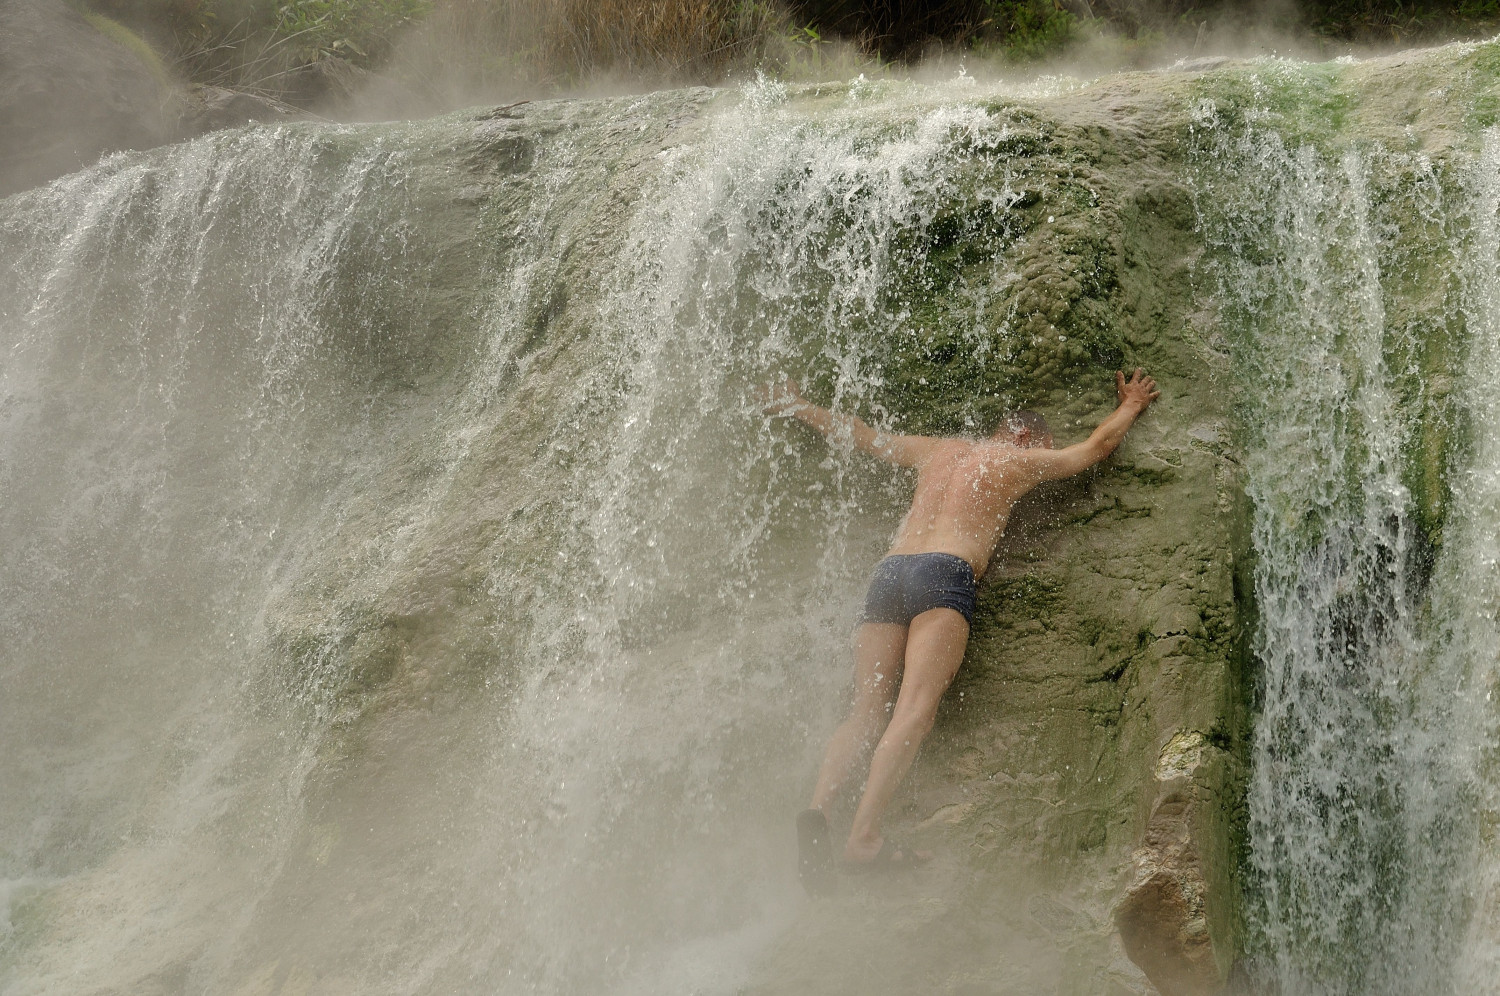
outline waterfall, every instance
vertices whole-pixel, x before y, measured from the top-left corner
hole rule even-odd
[[[123,156],[0,203],[0,985],[8,993],[335,993],[1148,992],[1221,980],[1242,953],[1253,985],[1290,996],[1490,992],[1500,958],[1500,730],[1495,709],[1500,485],[1500,147],[1491,44],[1379,62],[1309,66],[1277,60],[1094,81],[777,84],[471,110],[417,123],[252,126]],[[981,592],[969,657],[891,819],[939,852],[931,868],[810,902],[797,886],[792,825],[848,689],[848,644],[867,578],[903,512],[911,480],[759,409],[757,388],[790,375],[819,401],[902,432],[972,434],[1003,410],[1037,407],[1071,443],[1113,409],[1112,370],[1141,363],[1165,390],[1109,463],[1021,508]],[[1133,888],[1131,937],[1180,941],[1187,968],[1124,949],[1121,897]],[[1385,110],[1383,92],[1435,109],[1431,120]]]
[[[880,365],[934,317],[913,294],[933,220],[956,202],[954,174],[1010,139],[1006,117],[962,101],[875,102],[861,92],[821,119],[788,108],[784,88],[766,82],[729,96],[696,91],[390,126],[249,128],[103,164],[6,203],[3,402],[4,667],[5,709],[3,970],[7,992],[92,991],[151,984],[175,991],[290,991],[313,981],[362,991],[606,992],[731,991],[797,906],[788,832],[847,679],[847,641],[863,574],[895,521],[891,487],[839,444],[829,448],[761,415],[752,390],[774,376],[813,374],[837,404],[882,403]],[[980,187],[997,240],[1016,194]],[[984,349],[1004,346],[1005,328],[971,333]],[[986,287],[971,287],[962,306],[981,314]]]
[[[1486,392],[1496,343],[1490,289],[1496,273],[1493,129],[1484,134],[1479,156],[1457,148],[1441,158],[1305,128],[1295,114],[1330,98],[1320,71],[1270,62],[1249,73],[1258,92],[1251,104],[1224,110],[1208,97],[1196,110],[1202,227],[1215,254],[1210,268],[1234,349],[1247,449],[1247,491],[1252,501],[1260,679],[1249,794],[1248,848],[1253,945],[1268,983],[1284,993],[1491,992],[1493,974],[1464,967],[1473,958],[1489,964],[1486,917],[1470,920],[1476,901],[1486,905],[1493,859],[1481,841],[1494,813],[1489,692],[1495,661],[1492,453],[1500,422]]]
[[[1485,132],[1482,150],[1467,180],[1472,228],[1464,268],[1464,312],[1469,332],[1465,368],[1457,387],[1466,423],[1467,451],[1452,480],[1453,504],[1436,611],[1439,651],[1457,673],[1453,692],[1460,701],[1458,721],[1448,735],[1446,748],[1461,763],[1473,786],[1470,811],[1457,814],[1473,819],[1478,842],[1469,866],[1460,868],[1470,918],[1455,976],[1457,990],[1470,994],[1488,991],[1500,971],[1500,860],[1491,831],[1500,812],[1500,772],[1496,768],[1496,744],[1500,742],[1495,700],[1500,624],[1500,558],[1496,526],[1500,519],[1500,404],[1494,390],[1500,371],[1500,192],[1500,135],[1493,127]]]

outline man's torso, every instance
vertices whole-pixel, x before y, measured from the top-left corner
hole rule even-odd
[[[954,440],[945,440],[918,470],[917,488],[910,510],[903,521],[890,554],[940,552],[954,554],[969,562],[976,578],[983,574],[1015,502],[1035,485],[1022,449],[1012,444],[993,440]]]

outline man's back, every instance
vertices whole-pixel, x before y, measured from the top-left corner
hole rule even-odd
[[[1026,451],[1013,443],[991,439],[977,440],[942,439],[919,467],[915,496],[890,552],[896,554],[939,552],[954,554],[969,562],[976,577],[982,576],[1015,502],[1037,484],[1037,475],[1027,466]]]
[[[1070,476],[1097,464],[1113,451],[1137,416],[1159,395],[1154,381],[1137,368],[1128,382],[1120,371],[1115,377],[1120,406],[1097,427],[1087,440],[1056,451],[1044,422],[1038,428],[1012,419],[1029,413],[1014,412],[992,437],[976,440],[894,434],[877,430],[855,416],[841,416],[806,400],[791,380],[767,386],[762,394],[769,414],[790,414],[828,436],[846,436],[854,447],[888,462],[918,471],[916,495],[890,552],[894,555],[945,553],[965,559],[977,579],[984,571],[1016,501],[1041,482]]]

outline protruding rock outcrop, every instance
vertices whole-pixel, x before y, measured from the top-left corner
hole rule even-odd
[[[1176,734],[1163,750],[1157,773],[1158,793],[1141,844],[1134,855],[1134,877],[1113,914],[1125,951],[1164,996],[1209,996],[1221,988],[1232,952],[1231,944],[1215,945],[1210,928],[1209,896],[1213,893],[1199,851],[1199,840],[1212,839],[1216,815],[1192,778],[1215,749],[1196,730]]]

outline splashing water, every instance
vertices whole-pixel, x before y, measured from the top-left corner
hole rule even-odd
[[[975,106],[916,106],[800,118],[768,84],[700,126],[706,91],[402,127],[248,129],[105,164],[7,204],[4,401],[4,618],[6,709],[4,809],[7,992],[99,991],[122,984],[223,992],[318,984],[362,991],[731,991],[795,906],[784,836],[845,679],[844,644],[860,572],[893,522],[880,491],[843,448],[808,447],[758,413],[749,390],[777,370],[825,369],[839,404],[877,397],[876,357],[914,308],[892,276],[951,194],[953,171],[1009,134],[1005,120]],[[442,147],[469,172],[457,197],[424,153]],[[1015,198],[1001,188],[986,194],[1001,215]]]

